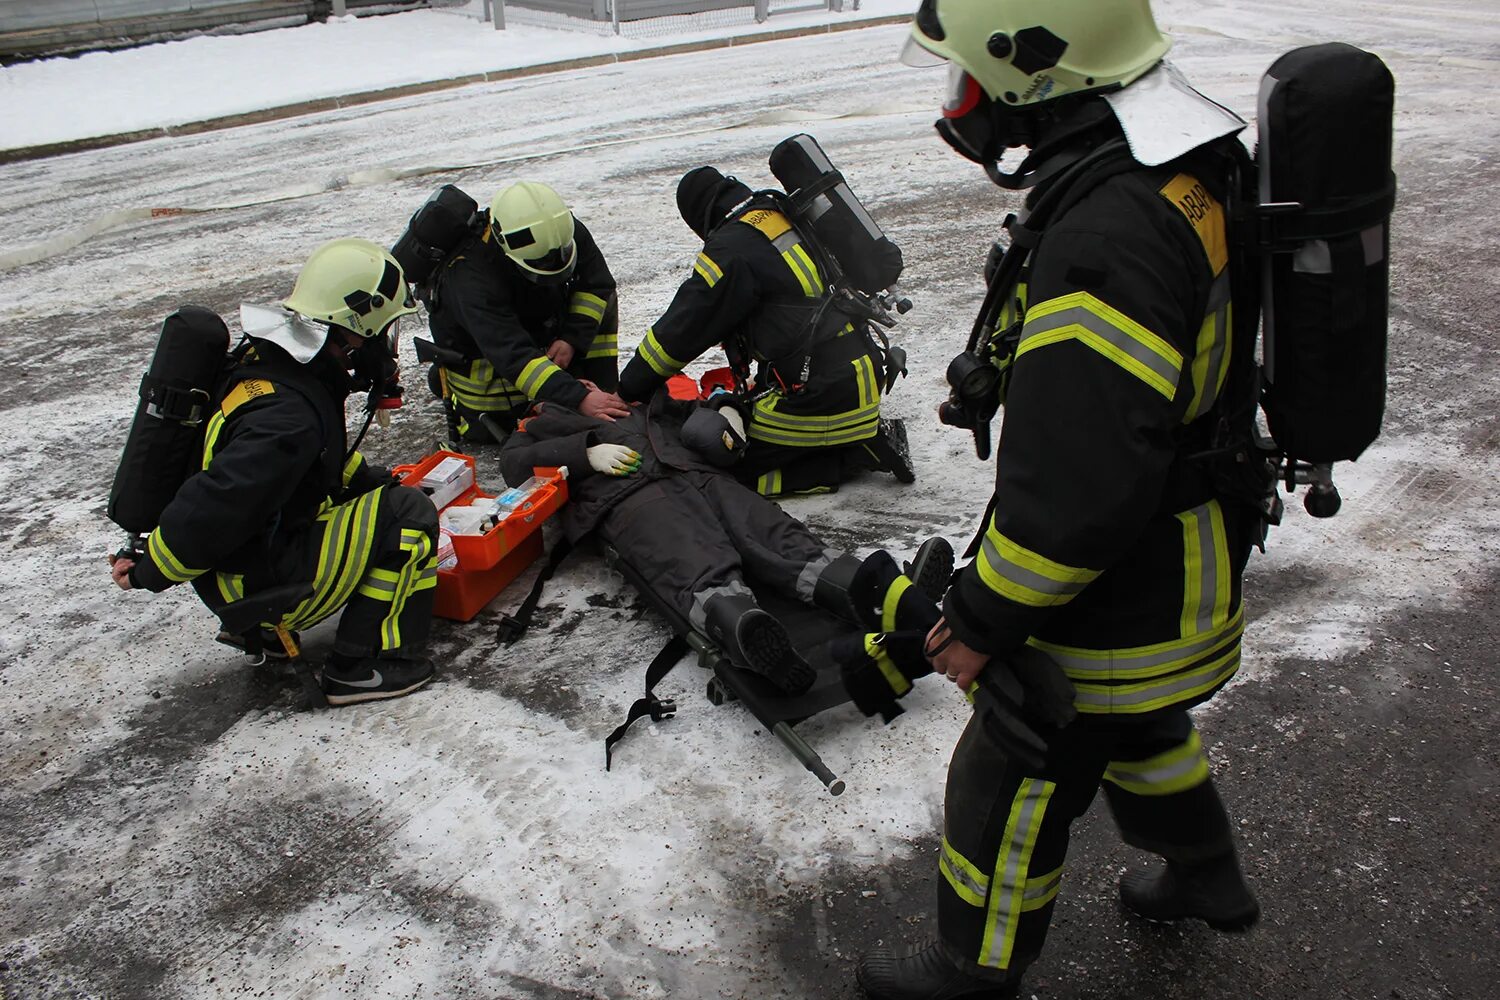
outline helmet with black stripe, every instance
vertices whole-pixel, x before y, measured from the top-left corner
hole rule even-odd
[[[577,256],[572,212],[554,189],[540,182],[520,181],[497,193],[490,203],[490,234],[525,277],[539,284],[547,285],[564,283],[573,275]]]

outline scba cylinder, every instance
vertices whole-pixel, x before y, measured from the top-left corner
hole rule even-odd
[[[784,140],[774,148],[768,161],[771,171],[789,195],[798,224],[812,229],[810,234],[836,261],[854,288],[873,296],[895,284],[904,266],[900,248],[888,239],[845,182],[815,139],[807,134],[798,134]]]

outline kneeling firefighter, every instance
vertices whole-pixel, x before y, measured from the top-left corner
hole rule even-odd
[[[534,403],[546,400],[608,419],[625,415],[627,408],[614,391],[618,383],[616,283],[591,233],[549,185],[522,180],[499,191],[468,233],[432,275],[428,297],[436,388],[444,396],[456,436],[467,442],[502,440]]]
[[[217,314],[188,306],[168,318],[162,337],[207,344],[219,367],[203,397],[201,431],[187,443],[197,453],[192,468],[151,468],[152,434],[180,432],[180,425],[151,412],[160,381],[149,376],[110,500],[110,516],[129,530],[149,533],[135,551],[112,557],[111,575],[120,588],[158,592],[187,581],[216,613],[233,602],[277,590],[299,595],[261,626],[289,630],[308,627],[344,609],[320,682],[330,704],[399,697],[428,682],[434,668],[421,654],[428,636],[436,576],[437,513],[429,499],[416,489],[395,485],[388,470],[372,468],[347,442],[344,406],[350,392],[368,388],[377,397],[395,374],[392,338],[396,321],[416,310],[399,264],[378,245],[362,239],[336,239],[316,249],[300,272],[291,296],[280,306],[241,306],[246,343],[227,356],[228,333]],[[149,494],[175,475],[180,485],[150,509]],[[260,647],[260,637],[243,636],[235,643]]]
[[[913,481],[903,425],[880,419],[881,396],[895,376],[864,319],[831,307],[830,280],[816,253],[784,210],[787,197],[777,192],[752,192],[747,185],[709,165],[684,174],[676,193],[677,205],[684,221],[704,242],[691,274],[680,287],[668,309],[648,331],[620,377],[620,395],[627,401],[644,401],[669,378],[712,347],[722,344],[737,381],[753,401],[747,426],[748,448],[733,473],[764,496],[824,492],[863,470],[889,471],[905,482]]]

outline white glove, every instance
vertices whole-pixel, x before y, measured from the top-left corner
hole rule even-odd
[[[625,446],[616,444],[599,444],[587,448],[586,453],[590,466],[597,472],[612,476],[626,476],[638,471],[641,464],[641,457],[639,453]]]
[[[719,408],[718,412],[724,418],[740,441],[744,441],[746,437],[744,419],[735,407],[727,405]]]

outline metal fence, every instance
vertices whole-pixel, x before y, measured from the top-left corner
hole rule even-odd
[[[656,38],[762,23],[777,15],[803,12],[859,10],[859,0],[432,0],[434,8],[491,23],[499,30],[509,25],[524,25],[601,35],[613,34],[634,38]]]

